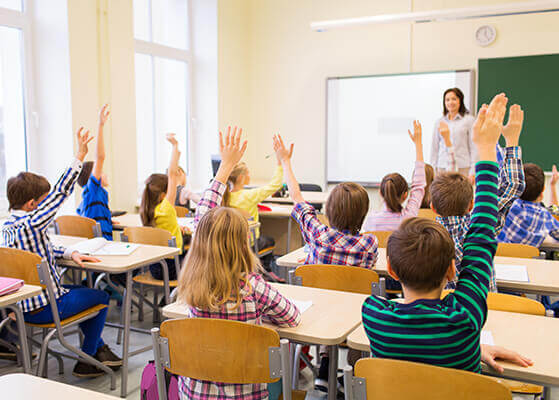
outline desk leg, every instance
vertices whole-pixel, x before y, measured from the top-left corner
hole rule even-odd
[[[126,271],[126,289],[124,301],[124,335],[122,349],[122,357],[123,361],[121,383],[121,397],[126,399],[127,395],[128,362],[130,334],[131,316],[131,306],[132,286],[132,271]]]
[[[31,365],[30,354],[26,332],[26,330],[23,313],[17,304],[9,307],[16,315],[16,320],[21,348],[21,352],[23,360],[24,370],[25,373],[30,374],[31,372]]]
[[[552,399],[551,394],[551,387],[549,386],[544,386],[543,395],[543,399],[546,400],[550,400]]]
[[[328,400],[337,400],[337,380],[338,358],[338,345],[333,346],[328,346],[329,356],[329,362],[328,385]]]
[[[286,254],[288,254],[290,251],[291,233],[292,227],[292,217],[290,216],[288,216],[287,238],[286,250]]]

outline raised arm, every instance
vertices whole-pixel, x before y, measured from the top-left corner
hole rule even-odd
[[[441,121],[440,124],[439,132],[445,144],[448,157],[449,164],[446,169],[447,171],[456,172],[458,171],[454,147],[453,147],[450,136],[450,130],[447,124],[443,121]]]
[[[559,173],[555,164],[552,167],[552,176],[550,180],[550,200],[552,205],[554,205],[559,206],[559,204],[556,187],[559,180]]]
[[[174,133],[169,133],[166,137],[168,142],[172,144],[172,149],[170,162],[167,173],[168,177],[168,183],[167,188],[166,197],[170,204],[175,204],[176,194],[176,190],[180,176],[179,165],[180,152],[178,146],[178,142],[176,138]]]
[[[110,114],[110,112],[108,104],[105,104],[102,108],[99,114],[98,134],[97,138],[96,151],[96,157],[93,168],[92,173],[94,177],[99,181],[103,172],[103,168],[106,155],[105,153],[104,138],[104,126]]]
[[[414,132],[408,131],[409,136],[415,146],[416,154],[416,161],[409,198],[405,208],[402,212],[402,216],[417,216],[425,191],[426,182],[425,171],[425,164],[423,160],[422,131],[421,125],[418,120],[413,122],[414,128]]]
[[[282,137],[279,134],[274,136],[274,150],[284,169],[284,173],[288,188],[289,194],[295,205],[296,204],[305,202],[305,201],[301,193],[299,184],[293,172],[291,164],[291,159],[293,152],[294,145],[291,143],[289,150],[285,147]]]

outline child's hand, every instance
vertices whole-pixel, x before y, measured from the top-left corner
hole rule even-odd
[[[510,107],[509,112],[509,117],[507,125],[504,126],[502,132],[504,138],[505,138],[507,147],[514,146],[518,146],[519,141],[519,137],[522,130],[524,116],[524,112],[519,105],[515,104]]]
[[[174,133],[167,133],[166,136],[166,140],[174,146],[178,146],[178,142],[176,138],[176,134]]]
[[[559,180],[559,173],[555,164],[552,167],[552,176],[550,181],[550,185],[555,186]]]
[[[409,129],[408,132],[410,138],[415,145],[416,151],[416,160],[419,161],[423,161],[423,157],[422,134],[422,128],[420,122],[416,120],[413,121],[414,129],[414,131],[413,135]]]
[[[502,93],[495,96],[488,107],[483,105],[473,126],[473,135],[472,139],[477,147],[480,156],[480,160],[496,161],[496,151],[495,149],[503,127],[502,125],[506,111],[506,107],[508,100],[505,95]]]
[[[83,262],[99,262],[102,260],[97,259],[97,258],[81,254],[79,252],[75,251],[71,254],[71,256],[72,260],[77,263],[80,267],[85,268]]]
[[[441,121],[439,125],[439,133],[444,140],[447,147],[451,147],[452,145],[450,138],[450,130],[447,123],[443,121]]]
[[[108,119],[108,118],[110,114],[109,105],[107,104],[105,104],[100,111],[99,116],[99,124],[100,126],[104,126],[104,125]]]
[[[281,135],[278,134],[273,136],[273,146],[278,162],[282,163],[287,162],[291,159],[293,153],[294,143],[291,144],[289,150],[285,146]]]
[[[242,128],[237,131],[237,127],[234,127],[232,135],[231,132],[231,127],[228,127],[226,135],[224,135],[219,131],[219,149],[223,164],[233,168],[241,159],[247,147],[247,141],[245,140],[241,143]]]
[[[498,372],[503,374],[504,370],[503,367],[499,365],[496,361],[498,359],[510,362],[523,367],[533,366],[533,361],[511,350],[502,347],[482,344],[481,347],[481,361],[488,365]]]
[[[85,127],[80,127],[76,133],[78,145],[78,151],[76,157],[79,160],[83,162],[88,152],[88,144],[92,141],[94,137],[89,135],[89,129],[83,133]]]

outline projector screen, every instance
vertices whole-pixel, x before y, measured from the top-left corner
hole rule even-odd
[[[473,73],[469,70],[456,71],[336,78],[328,78],[327,83],[327,140],[326,175],[328,183],[348,181],[358,182],[366,186],[377,186],[386,174],[393,172],[399,172],[410,182],[415,160],[414,146],[408,136],[407,129],[413,131],[413,120],[417,118],[422,123],[424,156],[426,163],[430,160],[431,146],[435,122],[442,116],[443,94],[447,88],[459,87],[465,95],[465,106],[473,113]]]

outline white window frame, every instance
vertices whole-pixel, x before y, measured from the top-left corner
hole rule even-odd
[[[185,0],[187,3],[187,50],[165,45],[152,41],[147,41],[135,38],[135,53],[156,57],[185,62],[187,69],[186,105],[187,121],[186,120],[187,132],[187,138],[185,151],[187,163],[186,168],[187,175],[191,169],[191,159],[189,152],[191,148],[192,117],[192,80],[193,76],[192,67],[192,4],[191,0]],[[150,17],[149,22],[149,36],[153,38],[152,15],[151,16],[152,4],[151,0],[149,2]],[[152,82],[155,82],[155,66],[153,63],[152,74]],[[155,106],[155,101],[153,106],[154,124],[156,119]]]

